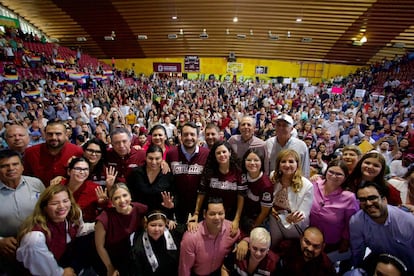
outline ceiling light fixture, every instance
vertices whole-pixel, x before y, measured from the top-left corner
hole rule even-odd
[[[233,22],[236,23],[238,22],[238,17],[237,16],[233,18]]]
[[[296,22],[302,22],[302,18],[298,18],[297,17]]]
[[[367,41],[367,37],[365,36],[363,36],[360,40],[361,43],[366,43]]]
[[[254,34],[252,29],[250,29],[250,35],[253,35]]]
[[[180,29],[179,32],[180,35],[183,35],[184,34],[183,29]]]
[[[179,18],[176,16],[172,16],[172,20],[177,20]]]
[[[226,34],[229,35],[230,33],[230,31],[227,27],[226,32]]]
[[[290,38],[291,36],[291,32],[289,30],[287,33],[287,37]]]

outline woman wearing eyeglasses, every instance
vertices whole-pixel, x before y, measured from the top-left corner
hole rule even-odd
[[[67,173],[68,177],[67,179],[63,178],[60,183],[61,184],[67,186],[71,192],[72,192],[76,202],[80,206],[83,215],[84,221],[89,222],[94,222],[98,213],[98,206],[101,205],[100,207],[105,207],[107,202],[107,197],[100,185],[92,181],[88,180],[89,172],[90,169],[88,161],[85,158],[81,157],[79,158],[73,158],[70,162],[68,166]]]
[[[356,213],[359,207],[354,193],[346,190],[344,185],[346,177],[348,176],[348,168],[346,162],[339,160],[333,160],[328,165],[324,178],[320,178],[313,182],[314,188],[314,198],[310,214],[310,225],[319,228],[324,235],[326,244],[325,249],[327,253],[338,250],[340,253],[348,251],[349,246],[349,221],[352,215]]]
[[[101,185],[105,185],[106,175],[106,168],[104,164],[106,156],[106,145],[100,139],[94,138],[87,141],[82,147],[84,152],[83,157],[89,161],[90,167],[89,175],[88,179],[93,181]]]

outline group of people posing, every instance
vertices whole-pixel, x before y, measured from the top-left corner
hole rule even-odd
[[[199,143],[200,127],[189,121],[179,128],[179,144],[168,146],[168,135],[164,126],[157,124],[150,129],[147,142],[142,146],[132,142],[138,137],[125,127],[117,126],[111,130],[108,144],[97,136],[88,140],[80,147],[69,142],[69,125],[61,121],[49,121],[44,130],[45,142],[30,147],[24,146],[28,129],[15,125],[8,126],[4,137],[10,137],[9,149],[0,151],[0,218],[2,222],[0,233],[1,270],[12,275],[74,275],[92,273],[104,275],[335,275],[339,271],[356,275],[373,275],[383,269],[395,270],[400,274],[375,274],[380,275],[407,275],[414,271],[414,239],[412,233],[414,225],[412,188],[413,170],[396,184],[385,180],[387,165],[384,157],[379,151],[371,151],[362,155],[358,146],[344,146],[341,155],[329,161],[322,174],[310,175],[309,149],[303,141],[292,136],[294,121],[288,114],[281,114],[276,119],[275,136],[265,141],[255,137],[255,118],[244,116],[239,123],[239,134],[232,135],[228,140],[220,139],[218,126],[212,124],[205,127],[205,145]],[[335,270],[334,264],[340,261],[341,267]],[[369,255],[365,254],[367,247],[372,251]]]

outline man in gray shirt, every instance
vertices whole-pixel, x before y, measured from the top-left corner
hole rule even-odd
[[[267,154],[269,157],[269,164],[270,172],[275,169],[275,164],[276,158],[280,151],[286,149],[292,149],[296,151],[299,155],[301,160],[301,168],[302,172],[305,177],[309,178],[310,174],[310,163],[308,147],[306,145],[304,141],[297,139],[299,138],[292,137],[292,133],[294,122],[291,116],[286,114],[282,114],[277,117],[275,130],[277,135],[266,140],[266,144]]]

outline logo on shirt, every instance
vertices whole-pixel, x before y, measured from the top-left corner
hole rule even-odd
[[[182,164],[182,162],[172,162],[171,165],[171,169],[173,174],[175,175],[184,174],[197,175],[201,175],[203,171],[204,166],[197,164],[190,164],[192,165],[186,164]]]

